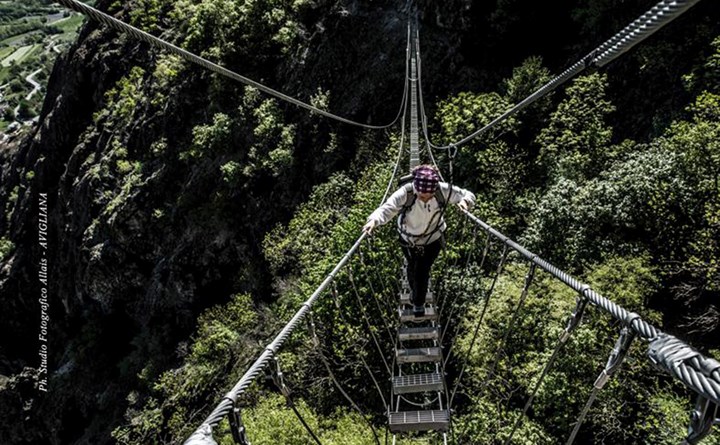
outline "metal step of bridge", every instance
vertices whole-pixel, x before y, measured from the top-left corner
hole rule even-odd
[[[400,294],[400,303],[408,305],[412,304],[411,299],[411,294],[409,290],[407,291],[402,291]],[[434,293],[428,289],[426,296],[425,303],[431,304],[435,304]]]
[[[444,388],[444,380],[441,374],[437,373],[429,373],[425,374],[412,374],[393,377],[392,383],[394,394],[401,394],[427,392],[442,391]]]
[[[396,353],[397,363],[410,363],[433,362],[440,362],[442,359],[442,352],[440,347],[430,347],[426,348],[398,349]]]
[[[437,315],[436,311],[434,307],[425,307],[424,315],[417,317],[414,314],[412,308],[404,309],[400,309],[400,320],[403,322],[431,321],[437,320]]]
[[[448,429],[449,423],[449,410],[429,410],[425,411],[411,411],[389,412],[389,428],[391,432],[418,431],[422,431],[439,430],[444,431]]]
[[[419,340],[437,340],[440,336],[440,328],[436,326],[425,326],[421,327],[402,327],[398,329],[398,338],[400,341]]]

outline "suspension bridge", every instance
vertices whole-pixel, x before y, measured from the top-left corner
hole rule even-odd
[[[498,279],[511,253],[526,264],[527,270],[518,301],[502,336],[495,356],[488,370],[488,377],[494,373],[508,338],[518,326],[524,304],[538,272],[544,272],[576,294],[576,303],[529,393],[504,442],[509,444],[532,405],[538,391],[590,306],[609,314],[619,325],[616,342],[568,436],[567,445],[574,443],[586,416],[598,394],[619,369],[631,346],[639,340],[647,343],[647,357],[651,364],[696,393],[696,407],[690,414],[684,444],[696,444],[709,434],[715,423],[720,396],[720,362],[705,356],[684,342],[656,328],[636,313],[627,310],[506,236],[469,211],[457,209],[461,224],[473,227],[473,244],[477,242],[478,232],[486,234],[479,269],[492,258],[496,260],[469,345],[463,356],[456,354],[452,340],[456,335],[449,322],[458,308],[442,279],[430,284],[424,316],[416,316],[411,309],[409,284],[404,263],[396,256],[394,260],[397,279],[390,283],[380,277],[381,289],[371,289],[374,295],[395,295],[394,300],[362,297],[354,271],[357,265],[376,260],[374,255],[363,255],[363,249],[373,250],[373,239],[362,233],[272,341],[186,441],[184,445],[207,445],[216,443],[213,434],[222,420],[228,419],[233,439],[238,444],[250,444],[242,421],[240,397],[260,375],[269,375],[316,444],[321,442],[296,408],[278,359],[278,351],[304,321],[308,321],[308,332],[316,347],[321,342],[312,315],[313,305],[321,298],[333,298],[341,318],[338,284],[341,279],[348,285],[360,308],[370,346],[380,357],[383,370],[379,373],[359,357],[386,409],[385,443],[409,432],[423,432],[440,435],[443,444],[451,440],[453,405],[464,376],[470,353],[478,342],[480,329]],[[393,121],[384,125],[370,125],[341,117],[270,88],[130,25],[76,0],[57,0],[63,5],[110,27],[221,75],[253,87],[273,97],[342,123],[373,130],[389,128],[399,123],[401,136],[393,172],[380,203],[384,202],[396,182],[404,157],[408,154],[410,170],[420,164],[424,152],[429,162],[437,166],[435,152],[444,152],[448,161],[447,180],[452,186],[454,157],[459,147],[479,137],[588,68],[600,68],[611,62],[695,5],[699,0],[663,0],[616,34],[524,99],[478,130],[447,145],[435,145],[431,140],[422,92],[422,66],[417,23],[408,18],[404,91],[398,113]],[[352,407],[366,417],[358,405],[337,380],[327,359],[320,353],[321,360],[335,386]],[[446,366],[454,353],[458,368],[452,381],[447,380]],[[381,443],[375,424],[368,422],[376,443]],[[362,301],[374,301],[375,309],[366,308]],[[469,256],[465,261],[464,274],[471,261]],[[378,269],[378,264],[369,264],[369,270]],[[377,312],[374,321],[368,314]],[[493,244],[498,252],[490,253]]]

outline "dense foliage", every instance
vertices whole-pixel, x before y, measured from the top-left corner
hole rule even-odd
[[[706,298],[718,292],[718,190],[720,100],[715,82],[720,48],[715,40],[715,52],[687,80],[697,94],[683,117],[672,123],[662,135],[649,142],[615,141],[607,117],[615,109],[606,92],[608,76],[594,73],[577,79],[555,100],[538,106],[550,112],[533,140],[524,141],[517,131],[536,110],[509,121],[490,141],[470,143],[457,154],[454,180],[479,192],[476,213],[520,237],[528,247],[583,278],[599,292],[660,327],[664,317],[654,307]],[[491,242],[486,258],[483,254],[485,237],[450,213],[450,245],[435,267],[436,292],[453,308],[449,316],[451,355],[447,370],[450,384],[467,361],[454,406],[453,438],[459,443],[492,443],[506,438],[576,303],[572,291],[553,278],[538,271],[513,331],[506,334],[529,265],[512,254],[498,277],[493,294],[487,292],[500,256],[501,245]],[[384,407],[381,394],[388,395],[382,356],[391,357],[392,345],[394,284],[399,269],[398,254],[391,227],[367,242],[313,309],[319,344],[313,346],[311,335],[300,327],[278,357],[298,408],[324,443],[373,444],[367,420],[382,428]],[[377,205],[387,184],[397,139],[388,144],[385,159],[370,165],[356,182],[339,172],[317,188],[288,224],[278,226],[265,238],[264,253],[274,275],[277,300],[268,311],[278,320],[288,320],[359,234],[365,216]],[[580,432],[578,443],[637,443],[674,444],[682,440],[692,399],[685,388],[652,369],[638,340],[618,374],[599,395]],[[515,444],[554,444],[565,440],[619,333],[619,324],[593,308],[562,353],[538,393],[528,417],[513,438]],[[450,141],[486,122],[517,98],[519,92],[548,78],[538,59],[530,59],[507,80],[504,94],[459,94],[440,103],[437,124],[444,141]],[[272,385],[259,382],[244,399],[247,430],[252,443],[309,443],[309,437]],[[167,395],[153,427],[177,439],[188,433],[187,424],[171,421],[183,412],[166,408],[183,404],[173,380],[159,379],[155,389]],[[203,317],[194,348],[237,348],[238,340],[208,330],[207,323],[220,323],[209,314]],[[366,413],[364,420],[338,392],[320,358],[328,359],[334,375]],[[244,368],[216,358],[201,363],[209,370],[236,377]],[[138,414],[128,413],[132,426],[159,409],[156,397]],[[215,135],[223,119],[216,117],[212,127],[196,127],[195,138]],[[439,443],[436,435],[402,439],[402,443]],[[184,367],[169,374],[184,376],[198,359],[188,358]],[[139,425],[116,431],[117,437],[138,432]],[[476,342],[472,338],[485,304],[486,310]],[[368,370],[379,376],[380,392],[372,385]],[[271,152],[265,152],[264,162],[275,162]],[[717,433],[702,443],[719,443]]]

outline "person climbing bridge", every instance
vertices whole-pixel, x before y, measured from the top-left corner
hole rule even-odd
[[[447,203],[454,204],[465,210],[470,210],[475,203],[475,195],[467,190],[441,182],[437,169],[430,165],[421,165],[413,169],[410,181],[403,185],[389,197],[387,201],[370,214],[363,228],[364,233],[371,234],[375,227],[385,224],[398,213],[397,227],[400,237],[400,245],[408,264],[407,272],[415,318],[424,315],[429,276],[432,265],[444,245],[444,232],[447,226],[443,217]]]

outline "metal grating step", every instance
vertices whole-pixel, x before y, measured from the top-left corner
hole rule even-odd
[[[411,411],[391,412],[389,415],[389,428],[391,432],[418,431],[441,430],[447,430],[449,425],[449,414],[448,410],[430,410],[426,411]]]
[[[439,339],[439,334],[440,332],[439,327],[427,326],[421,327],[409,327],[405,328],[403,327],[399,328],[398,333],[398,338],[400,341],[417,340],[435,340]]]
[[[442,352],[440,347],[430,347],[427,348],[398,349],[396,355],[398,363],[410,363],[433,362],[440,362],[442,359]]]
[[[395,394],[400,394],[424,392],[441,391],[444,389],[444,381],[441,374],[437,373],[429,373],[427,374],[416,374],[399,376],[393,377],[393,390]]]
[[[425,307],[425,312],[423,316],[417,317],[413,314],[412,308],[400,310],[400,319],[402,322],[415,321],[433,321],[437,320],[437,314],[434,307]]]
[[[400,293],[400,303],[409,305],[412,304],[410,297],[411,293],[408,291],[406,292],[404,291]],[[428,291],[426,295],[425,303],[433,304],[435,303],[434,294],[432,291]]]

